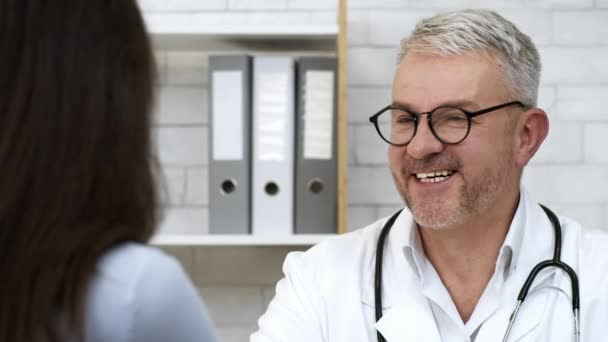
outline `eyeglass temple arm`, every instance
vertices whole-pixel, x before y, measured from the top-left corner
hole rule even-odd
[[[467,112],[467,113],[470,117],[474,117],[487,113],[503,108],[513,105],[518,105],[522,107],[526,107],[522,102],[518,101],[513,101],[506,103],[488,108],[475,112]]]

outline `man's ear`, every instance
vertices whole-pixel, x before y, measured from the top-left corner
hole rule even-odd
[[[530,160],[535,154],[545,139],[549,131],[549,122],[547,114],[541,109],[537,108],[533,108],[528,110],[520,116],[516,129],[515,136],[515,149],[514,151],[516,164],[520,167],[526,166]]]

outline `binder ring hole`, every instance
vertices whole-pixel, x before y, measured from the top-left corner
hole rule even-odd
[[[322,192],[324,188],[324,184],[322,180],[318,178],[313,178],[315,179],[310,180],[308,184],[308,190],[314,194],[318,194]]]
[[[233,179],[226,179],[228,180],[224,180],[221,184],[221,193],[224,195],[228,195],[232,193],[236,190],[236,181]]]
[[[264,189],[267,194],[273,196],[279,193],[279,186],[274,182],[271,181],[266,184]]]

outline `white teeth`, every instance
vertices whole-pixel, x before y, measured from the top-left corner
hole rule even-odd
[[[443,171],[438,171],[427,173],[417,173],[416,176],[422,183],[432,183],[441,182],[446,180],[455,172],[451,170],[441,170]]]
[[[433,178],[429,178],[421,179],[419,180],[423,183],[434,183],[443,181],[449,178],[447,177],[435,177]]]
[[[443,171],[438,171],[426,173],[417,173],[416,176],[419,179],[425,179],[434,177],[447,176],[454,174],[452,170],[441,170]]]

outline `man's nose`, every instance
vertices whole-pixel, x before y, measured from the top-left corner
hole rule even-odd
[[[428,156],[434,154],[439,153],[444,149],[444,144],[434,136],[426,116],[424,115],[419,118],[416,134],[408,144],[407,147],[407,153],[412,157],[416,159],[423,159]]]

